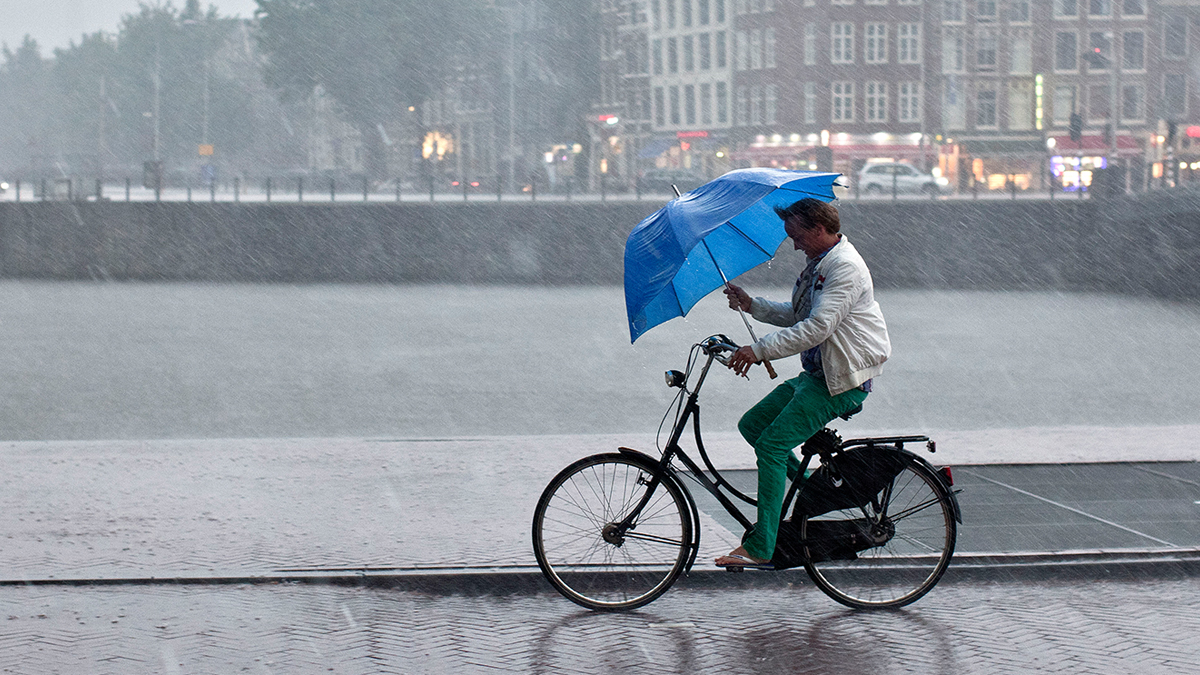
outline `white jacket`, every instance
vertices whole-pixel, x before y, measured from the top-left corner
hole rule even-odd
[[[818,282],[813,294],[812,308],[808,318],[797,317],[793,308],[795,303],[775,302],[759,297],[752,299],[751,314],[756,320],[785,328],[764,336],[751,346],[758,359],[776,360],[801,353],[820,344],[822,364],[829,393],[835,395],[848,391],[879,375],[891,351],[886,325],[878,303],[874,299],[872,277],[862,258],[844,235],[817,265],[815,272]],[[797,288],[793,294],[803,293],[809,290]]]

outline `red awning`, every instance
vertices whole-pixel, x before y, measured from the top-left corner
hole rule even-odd
[[[1107,155],[1111,150],[1111,145],[1105,142],[1103,136],[1097,135],[1084,135],[1077,144],[1068,136],[1054,136],[1055,146],[1051,151],[1056,154],[1069,155],[1084,154]],[[1142,154],[1143,150],[1139,141],[1131,136],[1117,135],[1118,156],[1137,156]]]

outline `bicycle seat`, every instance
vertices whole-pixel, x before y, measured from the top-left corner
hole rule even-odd
[[[843,414],[838,416],[842,419],[848,421],[852,417],[863,410],[863,405],[859,403],[859,405]]]

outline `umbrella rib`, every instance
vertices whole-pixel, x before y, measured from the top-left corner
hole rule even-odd
[[[734,225],[731,220],[724,223],[727,225],[734,231],[736,232],[765,254],[769,258],[773,258],[773,253],[767,251],[744,232]],[[715,263],[715,257],[714,259],[714,265]],[[712,255],[710,251],[710,256]]]

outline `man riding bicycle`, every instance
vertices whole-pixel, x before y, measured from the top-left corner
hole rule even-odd
[[[880,374],[891,348],[884,318],[874,296],[872,278],[865,262],[848,240],[840,234],[840,221],[836,207],[809,197],[777,211],[796,250],[803,250],[808,264],[796,284],[790,303],[753,298],[737,285],[729,284],[725,291],[731,308],[749,312],[757,320],[784,328],[737,350],[728,361],[729,367],[743,377],[753,363],[800,354],[804,372],[778,386],[740,418],[739,431],[755,450],[758,471],[757,522],[744,538],[743,545],[714,561],[718,567],[768,567],[773,556],[787,478],[793,478],[801,465],[792,451],[836,417],[858,410],[871,389],[871,379]]]

